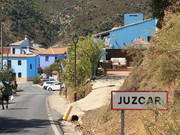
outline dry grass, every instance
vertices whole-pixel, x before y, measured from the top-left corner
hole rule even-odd
[[[95,135],[99,134],[104,135],[117,135],[121,134],[121,111],[114,111],[110,110],[109,106],[105,106],[105,107],[92,111],[88,111],[84,117],[83,115],[82,121],[83,119],[83,123],[81,126],[81,130],[83,133],[83,135]],[[146,132],[144,128],[144,124],[142,120],[143,117],[150,116],[150,114],[153,118],[154,116],[153,112],[145,111],[125,111],[125,134],[128,135],[146,135]]]
[[[77,100],[84,98],[85,96],[89,94],[92,90],[92,86],[90,82],[87,83],[83,86],[77,87],[76,90],[77,96]],[[75,93],[74,88],[70,87],[68,87],[67,90],[67,99],[69,102],[73,102],[74,100],[74,91]]]
[[[126,135],[160,135],[158,134],[167,135],[178,135],[178,134],[180,130],[180,105],[179,107],[177,103],[176,105],[170,106],[168,111],[158,111],[158,118],[157,116],[158,121],[155,121],[155,111],[151,110],[140,110],[142,111],[136,110],[126,110],[125,113],[125,127],[124,131]],[[121,111],[112,111],[109,106],[104,106],[104,107],[86,112],[82,119],[83,123],[78,129],[84,134],[82,135],[117,135],[121,134]]]

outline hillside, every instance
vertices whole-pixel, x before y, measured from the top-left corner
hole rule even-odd
[[[150,11],[150,0],[125,0],[121,1],[113,0],[77,0],[33,0],[29,1],[25,0],[18,0],[14,1],[8,0],[2,0],[0,3],[0,21],[4,23],[3,29],[4,29],[3,37],[4,39],[4,44],[7,45],[10,43],[15,42],[24,38],[24,35],[28,35],[28,37],[36,43],[42,44],[46,47],[56,44],[58,46],[67,45],[72,40],[72,36],[75,32],[79,35],[85,35],[92,34],[106,30],[108,30],[115,26],[123,25],[123,13],[143,13],[146,17]]]
[[[71,39],[73,34],[75,33],[79,35],[83,35],[85,36],[89,34],[95,33],[111,29],[115,26],[123,25],[123,21],[124,19],[123,17],[124,13],[143,13],[146,17],[151,10],[150,5],[150,1],[152,0],[125,0],[121,1],[113,0],[73,0],[75,1],[67,0],[46,0],[45,2],[39,1],[40,5],[40,9],[43,11],[44,15],[48,17],[51,22],[51,23],[60,25],[60,29],[59,34],[60,40],[64,43],[68,43]]]
[[[8,45],[10,43],[15,42],[21,40],[23,40],[25,35],[28,35],[28,38],[36,43],[42,44],[42,45],[46,46],[51,45],[57,41],[58,39],[57,33],[59,29],[56,24],[51,24],[41,12],[37,10],[37,6],[34,0],[30,1],[22,0],[10,1],[12,0],[3,0],[1,1],[0,2],[0,20],[3,24],[3,43],[4,45]]]
[[[158,122],[155,121],[155,111],[151,110],[145,111],[139,111],[125,110],[125,135],[144,135],[148,134],[159,135],[159,134],[166,135],[174,135],[179,134],[180,126],[179,120],[180,114],[179,97],[177,93],[180,93],[180,84],[179,86],[180,78],[180,36],[180,13],[178,12],[172,14],[169,10],[164,19],[164,25],[162,29],[158,31],[156,35],[154,36],[151,44],[146,52],[144,57],[142,61],[134,68],[123,84],[119,90],[122,91],[168,91],[168,111],[158,111]],[[83,123],[80,127],[81,131],[85,134],[93,135],[97,134],[110,135],[119,135],[121,132],[121,111],[116,111],[111,110],[110,105],[98,109],[86,112],[86,115],[82,117]]]

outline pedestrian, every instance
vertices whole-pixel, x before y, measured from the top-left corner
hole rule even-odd
[[[6,102],[6,109],[8,109],[9,98],[9,94],[8,90],[10,87],[11,94],[12,96],[12,89],[8,83],[6,83],[4,77],[2,80],[2,85],[1,83],[0,89],[2,93],[2,97],[1,101],[2,105],[2,110],[4,110],[4,99]]]

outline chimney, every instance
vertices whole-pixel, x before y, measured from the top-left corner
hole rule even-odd
[[[29,39],[27,37],[29,36],[25,35],[25,40]]]
[[[143,21],[143,14],[139,13],[140,14],[136,13],[134,14],[124,14],[124,26],[129,25],[135,23],[139,23],[137,22]]]

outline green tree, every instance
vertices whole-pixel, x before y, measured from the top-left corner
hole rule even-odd
[[[3,78],[7,81],[12,81],[12,79],[13,81],[12,72],[6,69],[2,69],[0,72],[0,82]]]
[[[55,62],[43,70],[44,73],[51,75],[52,74],[52,70],[53,72],[54,70],[59,72],[60,69],[58,65],[58,62]]]
[[[103,53],[101,53],[104,46],[104,41],[99,41],[95,42],[93,37],[89,35],[86,37],[80,37],[78,42],[76,46],[76,78],[77,86],[81,86],[87,77],[88,78],[92,78],[93,76],[94,71],[102,54]],[[72,42],[68,48],[68,52],[67,59],[63,62],[65,67],[65,71],[63,75],[65,77],[63,77],[66,84],[66,85],[73,86],[74,84],[74,45]]]
[[[78,42],[79,46],[78,53],[82,55],[84,57],[79,57],[81,58],[81,62],[85,61],[84,60],[88,61],[89,65],[88,70],[90,66],[90,77],[92,78],[94,75],[94,71],[102,54],[102,50],[104,46],[104,41],[99,41],[95,42],[93,38],[93,37],[90,36],[90,35],[86,37],[81,37],[79,43]]]

